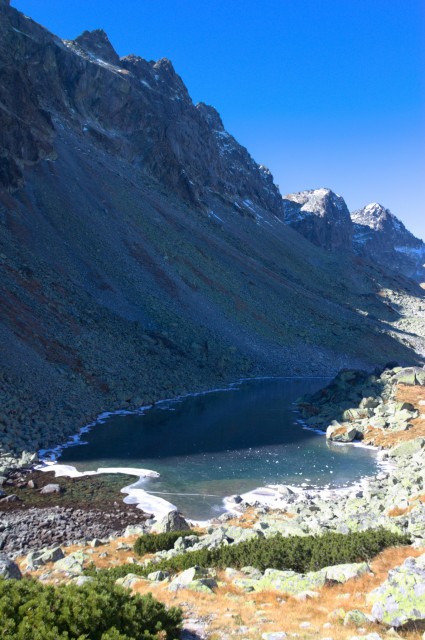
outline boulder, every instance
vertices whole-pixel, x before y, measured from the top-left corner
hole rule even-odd
[[[408,622],[425,619],[425,554],[417,558],[408,558],[403,564],[389,572],[388,579],[367,596],[368,603],[372,605],[372,617],[377,621],[394,627],[398,627]]]
[[[140,576],[135,574],[130,573],[123,577],[116,580],[115,583],[116,584],[125,588],[131,589],[135,584],[140,583],[145,583],[148,581],[147,580]]]
[[[28,570],[33,570],[45,565],[46,564],[52,562],[57,562],[65,557],[63,552],[60,547],[56,547],[52,549],[43,549],[39,551],[34,551],[30,552],[26,558],[26,562]]]
[[[293,595],[297,595],[306,591],[311,591],[324,586],[326,579],[326,575],[324,571],[310,572],[306,574],[299,574],[293,571],[283,571],[272,569],[267,569],[264,574],[261,580],[255,581],[253,585],[255,591],[276,590]]]
[[[411,456],[420,451],[425,445],[425,438],[419,437],[412,440],[406,441],[399,444],[388,451],[388,455],[391,457],[398,457]]]
[[[352,610],[347,612],[344,618],[344,623],[343,621],[344,626],[350,626],[361,627],[369,623],[368,617],[362,612],[358,610]]]
[[[50,483],[50,484],[45,485],[40,491],[41,494],[61,493],[62,490],[59,484]]]
[[[61,571],[76,575],[79,575],[83,573],[83,567],[84,561],[89,557],[81,551],[76,552],[71,554],[64,558],[59,560],[54,564],[55,570]]]
[[[194,591],[205,592],[211,592],[213,588],[217,586],[217,583],[215,579],[215,572],[212,570],[207,570],[198,566],[194,566],[184,571],[174,578],[168,588],[171,591],[177,591],[181,589],[190,589]]]
[[[403,384],[411,386],[414,385],[418,385],[425,386],[425,370],[420,367],[409,367],[401,370],[395,377],[398,384]]]
[[[332,441],[339,442],[352,442],[357,436],[358,432],[356,428],[350,425],[345,425],[335,422],[329,426],[326,431],[326,438]]]
[[[322,571],[324,571],[326,575],[326,580],[333,582],[344,583],[353,578],[356,578],[371,572],[369,565],[365,561],[360,563],[353,563],[336,565],[324,568]]]
[[[18,580],[22,578],[22,575],[18,565],[14,562],[4,553],[0,553],[0,576],[4,579],[16,579]]]
[[[147,576],[148,580],[155,582],[160,582],[165,580],[169,578],[169,574],[167,571],[163,571],[159,570],[151,573]]]
[[[155,533],[166,533],[174,531],[178,531],[191,530],[189,525],[181,514],[177,510],[173,510],[166,514],[163,518],[153,525],[151,531]]]

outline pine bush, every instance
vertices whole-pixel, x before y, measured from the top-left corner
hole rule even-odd
[[[25,578],[21,580],[0,580],[0,638],[10,640],[164,640],[175,640],[179,638],[182,618],[181,611],[174,607],[167,610],[165,606],[153,598],[151,594],[145,596],[133,595],[127,590],[101,578],[80,587],[74,584],[61,585],[56,587],[31,579]]]
[[[147,534],[142,536],[137,539],[134,545],[134,552],[141,556],[148,553],[154,553],[163,550],[169,550],[173,548],[175,543],[178,538],[194,535],[199,535],[199,534],[190,530],[183,531],[178,531],[156,534]]]

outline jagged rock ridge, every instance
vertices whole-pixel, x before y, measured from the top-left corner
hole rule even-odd
[[[283,199],[284,215],[284,221],[313,243],[328,250],[352,250],[352,226],[349,211],[343,198],[327,188],[314,189],[286,195]]]
[[[351,217],[354,226],[353,243],[354,250],[358,255],[365,256],[390,269],[398,271],[421,282],[425,281],[425,243],[420,239],[416,238],[390,210],[377,203],[371,203],[364,207],[351,213]]]
[[[3,4],[0,8],[0,59],[3,70],[0,80],[2,100],[0,106],[0,125],[6,136],[0,155],[0,185],[13,189],[22,183],[22,167],[45,158],[54,158],[52,139],[65,121],[73,127],[78,126],[99,145],[126,158],[192,203],[208,208],[212,192],[217,193],[247,215],[255,215],[256,209],[266,208],[280,217],[281,211],[280,195],[269,171],[257,165],[246,150],[224,128],[216,110],[203,104],[194,105],[183,82],[167,58],[152,63],[131,54],[120,59],[103,30],[87,31],[73,41],[62,41],[25,16]]]

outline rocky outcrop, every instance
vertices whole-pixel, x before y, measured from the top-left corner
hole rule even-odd
[[[352,224],[347,206],[343,198],[329,189],[322,188],[286,195],[283,199],[284,221],[313,243],[330,251],[351,251],[352,245]]]
[[[388,209],[377,203],[372,203],[351,213],[351,217],[354,226],[353,243],[354,250],[358,255],[367,257],[387,268],[396,271],[421,282],[425,281],[425,243],[408,231],[400,220]]]
[[[375,620],[386,624],[392,627],[399,627],[406,623],[425,619],[425,554],[417,558],[409,558],[400,566],[390,571],[388,578],[382,585],[370,593],[367,598],[372,607],[372,615]]]

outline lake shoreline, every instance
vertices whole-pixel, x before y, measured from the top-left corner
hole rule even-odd
[[[143,407],[133,412],[128,411],[104,412],[98,416],[97,420],[83,427],[76,436],[70,438],[68,442],[46,451],[40,451],[41,457],[47,454],[42,467],[46,470],[57,471],[58,477],[68,473],[76,476],[80,474],[75,467],[53,463],[53,457],[57,460],[61,451],[67,448],[84,444],[81,440],[87,432],[94,427],[103,423],[112,415],[143,415],[154,406],[158,407],[165,406],[169,403],[179,402],[188,398],[208,395],[218,392],[227,392],[237,389],[243,382],[291,380],[318,380],[329,381],[331,377],[315,376],[262,376],[253,378],[243,378],[225,387],[187,394],[171,399],[165,399],[154,404]],[[160,518],[168,512],[179,508],[174,504],[154,495],[140,486],[140,481],[145,478],[156,474],[142,469],[136,482],[123,487],[121,491],[128,495],[123,499],[125,504],[135,504],[146,513],[151,514],[156,518]],[[266,483],[247,492],[242,492],[242,499],[254,500],[268,506],[270,493],[276,485],[275,483]],[[361,482],[365,477],[372,477],[371,473],[347,484],[333,486],[328,484],[309,486],[308,490],[325,491],[345,491]],[[231,495],[222,495],[222,504],[224,513],[237,514],[234,508]],[[291,483],[284,485],[302,492],[306,483],[301,482],[296,484]],[[127,473],[129,468],[118,468],[105,470],[116,474]],[[302,429],[311,430],[302,418],[294,420]],[[214,520],[214,516],[206,520],[195,519],[188,516],[191,521],[204,524]],[[299,413],[295,403],[291,403],[291,413]],[[323,435],[323,431],[314,428],[315,433]],[[274,500],[275,508],[279,508],[279,500]],[[132,475],[137,475],[137,469],[132,469]],[[356,442],[353,446],[366,446]],[[368,446],[368,450],[376,450],[376,448]],[[100,469],[96,473],[104,473],[104,470]],[[381,467],[379,460],[377,473]],[[83,472],[92,475],[96,472]],[[278,494],[274,497],[278,499]]]

